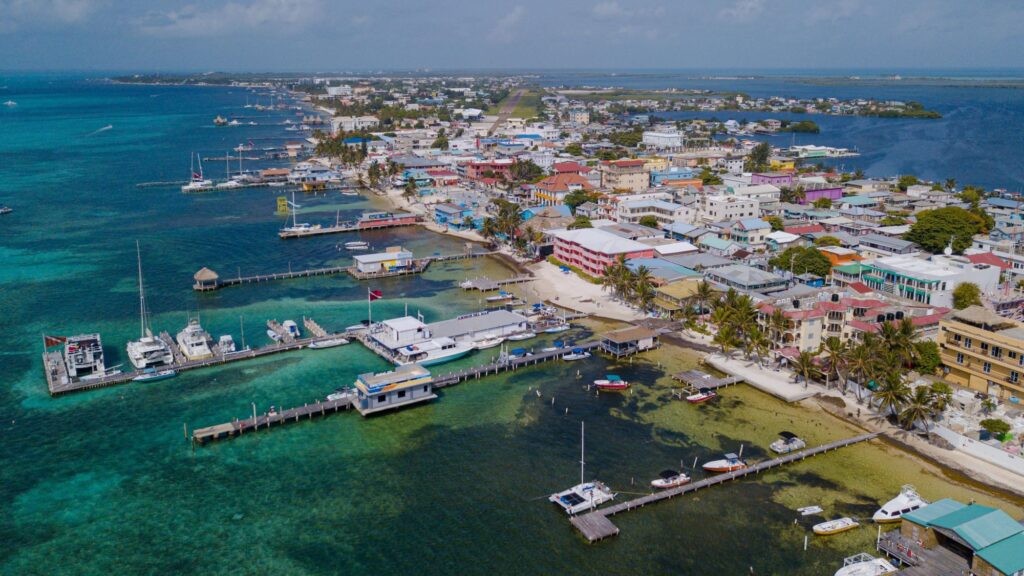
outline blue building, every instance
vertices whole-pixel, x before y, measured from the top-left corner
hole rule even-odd
[[[450,203],[437,204],[433,207],[435,223],[441,226],[446,226],[450,228],[459,229],[465,228],[465,221],[467,217],[473,218],[474,214],[472,209]]]

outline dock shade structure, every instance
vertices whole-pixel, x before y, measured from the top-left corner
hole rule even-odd
[[[219,275],[214,271],[206,267],[204,267],[194,274],[194,289],[200,291],[209,290],[213,290],[218,287]]]
[[[655,348],[659,345],[658,336],[654,331],[641,327],[630,327],[609,332],[603,335],[601,341],[601,346],[604,351],[617,357],[632,355],[639,352]]]
[[[359,375],[355,383],[356,393],[355,407],[363,416],[408,405],[431,400],[437,397],[433,392],[433,379],[428,369],[416,364],[400,365],[395,371],[379,373],[368,373]]]

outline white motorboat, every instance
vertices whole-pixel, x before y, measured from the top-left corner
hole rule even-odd
[[[719,473],[730,472],[747,468],[747,463],[741,459],[741,456],[733,453],[725,454],[723,459],[708,462],[702,465],[705,471]]]
[[[651,481],[651,486],[658,489],[666,489],[673,488],[684,485],[692,480],[687,474],[673,470],[665,470],[660,473],[659,478]]]
[[[177,334],[176,341],[179,349],[188,361],[200,360],[213,357],[214,355],[211,349],[212,342],[212,338],[201,326],[197,319],[191,319],[188,324],[182,331]]]
[[[215,188],[221,190],[230,189],[234,189],[243,188],[244,184],[234,179],[232,179],[215,185]]]
[[[848,517],[841,518],[820,523],[813,526],[812,531],[817,535],[832,535],[844,532],[857,528],[860,524],[855,520]]]
[[[282,323],[282,327],[286,330],[293,339],[297,339],[301,337],[300,331],[295,321],[291,320],[286,320]]]
[[[890,523],[899,522],[902,515],[916,510],[928,504],[927,501],[920,497],[912,485],[904,485],[901,489],[900,494],[881,507],[872,517],[873,521],[877,523]]]
[[[805,448],[806,442],[792,433],[787,431],[779,432],[780,438],[770,444],[770,449],[779,454],[784,454]]]
[[[309,344],[308,348],[313,349],[322,349],[331,348],[343,345],[348,344],[349,340],[339,337],[337,338],[333,338],[317,341]]]
[[[148,311],[145,300],[143,279],[141,265],[141,255],[139,245],[137,241],[137,255],[140,309],[140,339],[128,342],[126,348],[129,359],[133,366],[139,370],[145,370],[156,366],[169,365],[174,362],[173,352],[168,344],[160,338],[153,335],[148,324]]]
[[[573,361],[587,359],[591,357],[591,353],[581,348],[574,348],[571,353],[562,356],[562,359],[568,361]]]
[[[148,368],[140,374],[132,379],[133,381],[138,382],[158,381],[172,378],[176,376],[177,372],[172,369],[157,370],[154,368]]]
[[[891,564],[888,560],[881,558],[875,558],[865,553],[862,553],[845,559],[843,567],[836,572],[833,576],[885,576],[897,573],[897,568]]]
[[[17,103],[15,101],[9,100],[4,102],[4,105],[8,107],[13,107],[17,106]]]
[[[484,339],[474,342],[476,349],[480,350],[492,348],[499,346],[505,341],[505,338],[496,336],[492,334],[486,334]]]
[[[337,401],[356,396],[353,390],[346,388],[341,388],[330,394],[326,398],[326,400],[331,401]]]
[[[349,250],[365,250],[369,248],[369,244],[364,241],[352,241],[344,243],[344,247]]]
[[[507,340],[512,341],[521,341],[537,337],[537,334],[533,332],[519,332],[521,333],[514,334],[507,336]]]
[[[267,336],[273,341],[275,342],[279,342],[283,339],[282,338],[278,333],[273,330],[268,329],[266,332]]]
[[[581,421],[581,438],[580,483],[568,489],[551,495],[548,500],[563,508],[568,514],[573,515],[590,510],[613,499],[615,495],[607,486],[598,481],[584,482],[585,472],[585,462],[584,425]]]
[[[219,339],[217,344],[217,348],[220,353],[224,354],[236,352],[236,345],[231,335],[222,335]]]
[[[422,366],[428,366],[452,361],[467,355],[476,349],[472,343],[460,343],[448,337],[441,337],[417,344],[401,347],[396,352],[395,363],[399,365],[412,364],[418,364]]]
[[[553,334],[563,332],[568,330],[571,328],[569,324],[562,324],[551,327],[544,330],[545,333]]]
[[[341,192],[341,195],[346,196],[355,197],[353,196],[357,196],[361,195],[358,192],[350,190],[346,190]]]
[[[484,301],[492,303],[495,302],[499,302],[511,300],[515,298],[514,294],[509,293],[504,291],[499,291],[499,294],[486,297]]]

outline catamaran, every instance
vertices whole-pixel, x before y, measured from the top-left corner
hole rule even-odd
[[[181,187],[182,192],[197,192],[209,190],[213,185],[212,181],[203,177],[202,160],[198,153],[190,155],[190,173],[191,175],[189,183]],[[198,159],[198,172],[195,171],[195,160]]]
[[[611,491],[607,486],[598,481],[585,482],[585,460],[584,425],[581,421],[581,438],[580,483],[566,490],[550,495],[549,500],[563,508],[568,514],[573,515],[590,510],[614,498],[616,494]]]
[[[137,242],[137,253],[138,275],[140,307],[140,339],[128,342],[126,347],[129,360],[136,369],[144,370],[158,366],[173,364],[174,359],[173,353],[167,342],[153,335],[148,324],[148,312],[145,300],[139,243]]]
[[[292,226],[286,226],[281,229],[280,233],[285,233],[306,232],[314,230],[318,230],[322,227],[320,224],[298,223],[297,220],[297,208],[300,206],[295,203],[295,194],[293,190],[292,195],[292,199],[289,205],[292,210]]]
[[[920,497],[913,486],[904,484],[899,495],[882,506],[872,517],[873,521],[877,523],[890,523],[899,522],[903,514],[909,513],[918,509],[928,504],[927,501]]]

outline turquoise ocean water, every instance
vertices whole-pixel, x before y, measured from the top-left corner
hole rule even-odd
[[[869,514],[880,494],[895,492],[905,475],[881,475],[883,450],[866,447],[849,452],[875,480],[876,492],[837,483],[839,461],[784,472],[617,518],[623,535],[597,546],[586,546],[545,497],[578,481],[579,421],[587,421],[588,476],[602,478],[629,497],[664,468],[746,444],[748,456],[763,457],[784,407],[754,392],[735,389],[718,404],[697,409],[668,401],[671,385],[660,362],[684,365],[693,360],[673,352],[610,368],[604,359],[577,365],[549,365],[453,387],[432,404],[369,420],[347,413],[193,450],[183,437],[183,427],[205,426],[248,415],[254,402],[260,410],[312,401],[386,364],[357,345],[287,354],[182,375],[173,380],[49,398],[40,363],[41,335],[101,332],[110,366],[126,361],[122,346],[138,332],[135,242],[140,242],[154,327],[174,333],[196,314],[214,336],[227,333],[262,346],[265,320],[312,316],[328,328],[341,328],[366,317],[365,286],[342,276],[193,293],[191,275],[204,265],[229,275],[349,262],[336,237],[285,242],[276,237],[275,193],[267,189],[185,196],[174,187],[136,187],[137,182],[185,180],[190,150],[210,157],[249,140],[279,144],[288,134],[275,125],[288,115],[251,112],[260,126],[216,129],[213,115],[244,115],[245,92],[230,89],[114,85],[73,76],[0,76],[0,100],[15,100],[18,107],[0,109],[0,202],[16,208],[0,224],[0,574],[749,574],[829,574],[844,555],[868,549],[871,531],[802,548],[803,534],[784,495],[802,485],[843,513]],[[439,265],[424,276],[380,282],[386,298],[373,306],[375,319],[419,310],[431,321],[480,308],[479,300],[458,290],[457,281],[480,274],[508,274],[497,262]],[[399,243],[419,254],[462,250],[461,242],[421,231],[405,230],[364,236],[377,247]],[[333,194],[299,200],[309,221],[350,217],[372,206],[368,200]],[[639,384],[631,395],[594,395],[582,385],[612,369]],[[790,422],[813,441],[844,434],[814,421]],[[485,355],[454,362],[454,368],[482,361]],[[224,166],[211,162],[206,173],[217,178]],[[588,338],[589,330],[576,329],[571,338]]]

